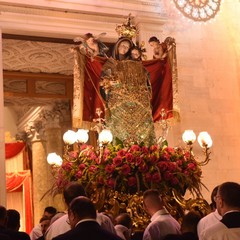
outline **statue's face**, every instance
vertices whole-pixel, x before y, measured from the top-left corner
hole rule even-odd
[[[149,41],[150,46],[154,48],[158,47],[159,45],[159,43],[155,41],[151,41],[150,43]]]
[[[123,41],[119,44],[118,49],[119,54],[124,55],[129,51],[130,47],[130,43],[127,41]]]
[[[134,49],[131,51],[131,55],[132,59],[136,59],[140,58],[141,55],[139,51],[140,50]]]

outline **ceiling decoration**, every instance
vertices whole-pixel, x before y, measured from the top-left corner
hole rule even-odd
[[[23,40],[3,39],[3,69],[7,71],[16,71],[38,73],[56,73],[66,75],[73,75],[73,55],[70,51],[70,49],[73,46],[69,44],[55,43],[47,42],[27,41]]]
[[[215,16],[219,11],[220,10],[221,0],[172,0],[175,4],[177,9],[186,17],[195,21],[201,22],[205,22],[215,17]]]

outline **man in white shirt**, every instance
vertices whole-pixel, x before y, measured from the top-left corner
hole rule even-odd
[[[32,230],[30,234],[30,236],[31,240],[35,240],[42,236],[43,235],[41,225],[40,223],[36,225]],[[49,206],[44,209],[44,212],[42,217],[46,217],[50,219],[57,213],[57,209],[51,206]]]
[[[150,190],[145,191],[143,195],[143,201],[146,212],[151,216],[151,222],[144,231],[143,240],[162,240],[166,235],[171,234],[180,234],[180,225],[169,213],[165,208],[161,197],[158,191],[159,190],[152,189],[148,189]]]
[[[216,197],[216,201],[217,209],[221,216],[222,216],[222,220],[221,220],[212,226],[206,229],[200,236],[200,240],[240,240],[240,184],[233,182],[225,182],[219,186],[218,191]]]
[[[130,240],[131,238],[131,233],[132,223],[133,225],[132,220],[129,214],[127,213],[123,213],[119,215],[115,218],[115,224],[114,228],[115,226],[116,234],[124,240]]]
[[[216,186],[213,190],[211,195],[211,199],[212,203],[211,204],[213,212],[212,212],[201,219],[198,224],[197,227],[198,236],[200,237],[201,233],[205,231],[205,230],[221,220],[222,218],[222,217],[218,212],[216,208],[216,205],[215,198],[217,194],[218,188],[218,186]]]
[[[68,214],[66,214],[61,217],[52,223],[46,232],[45,236],[45,240],[51,240],[55,237],[68,231],[71,229],[69,223]],[[86,196],[85,191],[81,184],[80,184],[76,182],[70,182],[66,187],[63,194],[66,205],[69,206],[69,205],[74,198],[81,196]],[[97,222],[104,228],[111,232],[115,233],[115,230],[110,218],[101,213],[100,213],[98,214],[97,215]]]

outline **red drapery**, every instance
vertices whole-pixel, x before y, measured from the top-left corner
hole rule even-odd
[[[17,142],[13,143],[5,143],[5,159],[8,159],[13,157],[20,153],[24,148],[25,147],[25,143],[23,142]]]
[[[25,171],[13,173],[6,173],[6,188],[7,192],[11,192],[15,191],[21,187],[22,187],[23,193],[23,198],[25,214],[25,220],[26,232],[29,233],[31,232],[33,226],[32,217],[32,205],[31,178],[31,174],[29,169]]]
[[[152,108],[153,117],[154,121],[160,120],[161,116],[160,113],[163,108],[167,111],[166,112],[173,110],[173,99],[172,78],[171,67],[168,59],[163,60],[155,59],[153,60],[143,61],[143,65],[150,74],[150,80],[152,88]],[[102,67],[107,58],[95,57],[93,61],[86,57],[85,77],[84,84],[84,97],[83,120],[92,122],[93,118],[97,118],[96,113],[96,108],[99,107],[104,111],[103,102],[99,92],[99,81],[102,71]],[[172,114],[169,114],[168,117],[172,117]]]

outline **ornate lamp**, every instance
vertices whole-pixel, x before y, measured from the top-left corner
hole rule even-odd
[[[47,161],[51,166],[55,166],[57,167],[61,166],[63,161],[61,157],[54,152],[53,153],[49,153],[47,157]]]
[[[106,129],[104,129],[99,133],[98,142],[99,140],[100,154],[100,161],[102,160],[103,152],[104,148],[110,143],[112,142],[113,138],[113,136],[110,130]]]
[[[213,143],[211,138],[209,134],[205,131],[201,132],[200,132],[197,139],[199,144],[203,149],[203,152],[205,156],[205,158],[203,161],[199,162],[198,162],[200,166],[203,166],[207,164],[210,160],[210,156],[211,152],[209,152],[209,150]],[[196,136],[193,130],[185,130],[182,136],[183,141],[189,146],[190,154],[190,159],[193,155],[193,150],[192,152],[193,147],[192,146],[193,144],[196,140]]]

